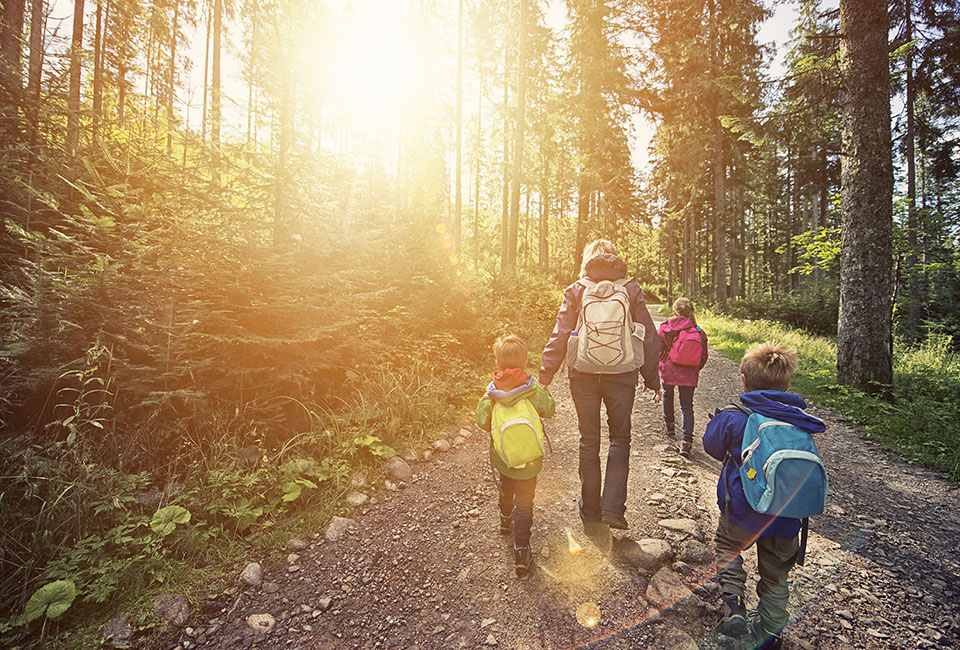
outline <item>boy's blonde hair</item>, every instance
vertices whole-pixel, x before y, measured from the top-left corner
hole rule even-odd
[[[511,334],[499,337],[494,344],[493,349],[498,369],[503,370],[510,368],[526,368],[528,357],[527,346],[525,341],[517,336]]]
[[[692,318],[694,314],[694,309],[692,301],[688,298],[684,297],[680,297],[673,303],[673,310],[678,316],[686,318]]]
[[[745,382],[747,390],[774,390],[785,391],[789,389],[791,376],[798,364],[798,359],[794,351],[776,342],[769,341],[752,346],[745,354],[740,364],[740,372],[745,378]]]
[[[618,255],[617,247],[611,241],[604,239],[598,239],[589,243],[584,247],[580,273],[581,279],[587,275],[586,268],[587,262],[595,256],[599,254],[606,253],[614,255]]]

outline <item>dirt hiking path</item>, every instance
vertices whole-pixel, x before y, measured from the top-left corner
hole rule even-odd
[[[261,585],[205,604],[190,626],[163,645],[167,648],[442,649],[489,647],[532,650],[572,648],[747,648],[712,631],[719,617],[719,594],[713,576],[712,540],[717,521],[715,488],[720,465],[704,454],[700,440],[710,411],[737,398],[740,376],[734,363],[713,350],[695,395],[695,450],[688,462],[680,458],[663,434],[661,411],[649,392],[639,393],[635,404],[627,514],[630,530],[591,538],[584,534],[578,518],[577,425],[566,379],[559,375],[550,390],[557,400],[557,416],[547,425],[553,448],[538,479],[532,543],[536,565],[527,580],[514,577],[511,540],[497,535],[496,491],[488,464],[486,435],[470,425],[470,435],[445,452],[434,451],[432,461],[411,463],[414,475],[399,491],[376,490],[371,501],[358,506],[345,533],[334,542],[312,531],[303,535],[309,544],[285,565],[267,569]],[[817,439],[831,478],[827,513],[813,519],[806,566],[791,573],[792,624],[786,629],[786,648],[875,648],[960,647],[960,493],[930,472],[897,462],[860,437],[833,413],[814,407],[809,410],[828,421],[828,431]],[[745,563],[752,574],[747,606],[755,606],[755,554],[748,550]]]

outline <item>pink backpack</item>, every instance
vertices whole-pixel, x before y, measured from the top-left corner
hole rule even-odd
[[[668,354],[670,361],[679,366],[686,366],[699,367],[702,361],[704,349],[703,334],[703,330],[697,326],[680,331]]]

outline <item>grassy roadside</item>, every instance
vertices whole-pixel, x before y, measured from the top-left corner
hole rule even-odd
[[[793,390],[818,404],[832,408],[861,427],[865,437],[892,451],[908,463],[919,464],[941,472],[953,483],[960,483],[960,355],[951,346],[951,337],[935,333],[918,346],[896,345],[894,359],[894,401],[888,403],[838,384],[836,376],[836,344],[834,339],[810,334],[774,321],[762,320],[741,320],[703,310],[698,312],[698,322],[708,334],[711,345],[737,362],[752,344],[774,339],[793,348],[799,353],[800,363],[793,379]]]

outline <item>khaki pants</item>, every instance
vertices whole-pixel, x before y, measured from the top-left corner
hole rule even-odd
[[[790,621],[787,609],[789,594],[787,582],[788,574],[796,563],[799,550],[799,538],[760,537],[729,522],[722,514],[716,535],[716,548],[718,567],[718,579],[722,592],[744,598],[747,576],[740,553],[753,545],[757,544],[759,581],[757,588],[759,599],[758,612],[768,632],[779,632]]]

